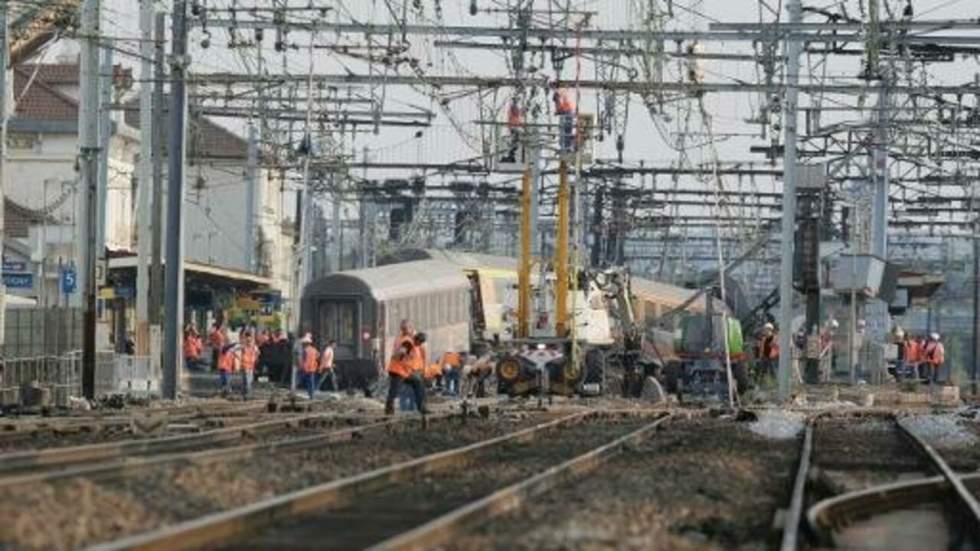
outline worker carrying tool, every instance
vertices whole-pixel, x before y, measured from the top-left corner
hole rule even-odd
[[[922,353],[922,359],[926,366],[927,371],[927,375],[932,382],[937,382],[940,370],[945,362],[945,352],[943,344],[940,341],[940,335],[934,332],[929,335],[929,339],[923,348]]]
[[[260,350],[251,332],[245,332],[243,342],[240,353],[240,362],[242,381],[242,393],[243,399],[248,399],[251,395],[252,384],[259,358]]]
[[[308,392],[309,397],[312,401],[315,395],[317,373],[319,369],[319,363],[320,355],[313,343],[312,337],[307,333],[301,340],[302,348],[302,365],[303,383]]]
[[[399,340],[398,349],[392,356],[388,364],[387,369],[389,376],[389,388],[385,406],[385,415],[394,415],[394,401],[399,395],[404,385],[409,385],[413,391],[415,403],[420,413],[425,414],[429,412],[424,407],[425,399],[425,391],[421,373],[421,367],[422,351],[413,343],[414,339],[407,338],[403,335]]]

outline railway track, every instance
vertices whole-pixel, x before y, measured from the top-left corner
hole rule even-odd
[[[153,438],[129,439],[101,443],[8,452],[0,455],[0,483],[8,476],[20,474],[30,471],[34,474],[65,469],[82,465],[108,461],[122,461],[141,456],[227,447],[270,433],[274,439],[322,431],[324,428],[350,422],[352,418],[331,413],[322,413],[295,416],[286,416],[282,418],[194,433]]]
[[[656,419],[634,413],[578,412],[513,432],[471,440],[469,444],[440,451],[283,494],[245,506],[104,544],[96,549],[181,549],[223,546],[254,549],[302,547],[304,541],[319,548],[344,549],[379,545],[392,546],[410,530],[420,529],[412,538],[427,539],[446,528],[426,528],[428,522],[438,522],[440,527],[527,496],[581,470],[596,466],[626,443],[647,436],[663,419],[664,413],[656,413]]]
[[[967,543],[980,544],[980,507],[975,496],[980,486],[980,475],[961,476],[936,450],[893,415],[853,419],[821,416],[810,419],[805,431],[792,495],[785,519],[781,550],[791,551],[812,545],[854,547],[869,549],[976,549]]]
[[[65,471],[29,474],[0,487],[0,547],[10,543],[12,548],[77,548],[202,517],[319,484],[518,430],[557,413],[504,410],[462,420],[458,415],[430,416],[427,428],[420,430],[418,416],[402,416],[375,424],[325,433],[315,438],[291,439],[268,445],[253,445],[134,459],[121,463],[88,465]],[[76,508],[65,504],[78,502]]]
[[[287,418],[287,414],[265,413],[265,405],[252,405],[246,408],[221,410],[213,412],[202,411],[173,414],[152,410],[127,416],[114,416],[102,418],[78,418],[51,423],[47,422],[9,423],[3,427],[7,430],[0,433],[0,453],[49,447],[65,447],[155,436],[196,432],[242,424]]]

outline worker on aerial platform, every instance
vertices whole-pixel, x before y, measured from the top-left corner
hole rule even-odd
[[[518,104],[516,99],[512,100],[508,109],[507,120],[507,127],[510,134],[510,143],[507,155],[501,160],[506,163],[515,163],[519,162],[518,153],[522,148],[522,128],[524,124],[524,113]]]
[[[555,107],[555,114],[559,116],[560,133],[559,138],[560,150],[562,154],[568,154],[574,152],[575,148],[575,116],[576,108],[575,103],[567,89],[560,88],[552,82],[551,86],[553,89],[552,99]]]

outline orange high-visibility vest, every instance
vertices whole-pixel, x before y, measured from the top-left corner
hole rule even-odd
[[[569,94],[566,90],[559,90],[557,93],[558,97],[556,109],[558,114],[562,114],[573,113],[575,110],[575,105]]]
[[[411,352],[408,356],[400,358],[392,357],[388,364],[387,370],[389,374],[403,378],[407,378],[411,376],[413,369]]]
[[[258,347],[254,345],[247,345],[242,348],[241,364],[241,368],[245,371],[251,372],[255,369],[259,355],[259,351]]]
[[[198,347],[196,338],[192,335],[188,335],[184,340],[183,346],[184,356],[191,359],[197,359],[199,355]]]
[[[315,347],[311,344],[306,344],[304,353],[303,370],[306,373],[317,373],[319,362],[319,353]]]
[[[934,341],[930,341],[926,343],[923,352],[924,361],[933,366],[939,366],[944,364],[944,348],[940,342]]]
[[[905,357],[905,361],[909,363],[917,363],[921,361],[921,353],[919,345],[916,340],[910,340],[903,343]]]
[[[221,348],[225,343],[224,335],[220,331],[216,330],[211,332],[209,336],[210,343],[213,348]]]
[[[224,372],[230,372],[234,371],[235,351],[233,347],[229,347],[224,351],[222,352],[219,358],[218,369]]]

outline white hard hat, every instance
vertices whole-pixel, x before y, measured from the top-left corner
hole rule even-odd
[[[937,341],[940,340],[940,334],[936,332],[934,332],[930,334],[930,338]]]
[[[829,322],[830,327],[833,328],[839,328],[839,322],[835,319],[831,319]]]
[[[767,329],[772,330],[774,329],[774,325],[771,323],[768,322],[764,324],[763,329]]]

